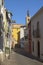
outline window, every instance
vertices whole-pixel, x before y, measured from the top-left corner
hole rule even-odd
[[[25,40],[28,39],[28,36],[25,36]]]
[[[0,37],[2,33],[0,29]]]
[[[39,20],[37,23],[37,26],[39,26]]]
[[[37,23],[37,36],[39,39],[40,35],[39,24],[39,20]]]
[[[30,20],[29,18],[28,21]]]
[[[37,30],[39,33],[39,20],[37,23]]]
[[[7,33],[6,35],[8,39],[9,34]]]
[[[8,12],[6,10],[6,16],[7,20],[9,20],[8,16]]]
[[[34,25],[33,27],[33,36],[35,39],[37,35],[37,31],[38,30],[34,29]]]
[[[35,34],[34,26],[33,27],[33,38]]]
[[[24,37],[22,39],[24,42]]]

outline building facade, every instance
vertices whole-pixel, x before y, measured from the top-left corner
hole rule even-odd
[[[5,51],[5,46],[4,48],[6,37],[5,39],[5,34],[4,23],[5,23],[4,18],[6,16],[3,16],[4,8],[4,0],[0,0],[0,55],[1,57],[0,58],[2,62],[4,58],[4,52],[2,51]]]
[[[41,59],[43,59],[43,49],[42,51],[43,47],[43,7],[41,8],[40,9],[31,19],[31,30],[32,42],[32,54],[37,57]]]
[[[6,15],[7,23],[7,27],[6,38],[7,42],[6,40],[5,51],[6,55],[9,56],[11,51],[11,49],[12,37],[11,33],[12,29],[11,25],[12,21],[12,13],[10,12],[6,9]],[[9,49],[8,51],[6,50]],[[7,52],[8,52],[8,53],[7,54]]]
[[[27,53],[29,52],[29,48],[28,37],[28,30],[27,26],[24,30],[24,39],[25,37],[24,49]]]
[[[15,48],[15,47],[21,45],[19,44],[20,42],[20,28],[21,24],[12,23],[12,47]]]
[[[26,26],[24,25],[23,27],[23,24],[20,28],[20,44],[21,48],[24,48],[25,40],[25,32]]]
[[[28,25],[28,37],[29,49],[29,53],[31,54],[32,53],[31,46],[31,40],[32,42],[31,37],[31,20]]]
[[[29,47],[30,43],[30,39],[29,41],[30,33],[30,20],[29,11],[27,11],[26,20],[26,24],[25,35],[25,51],[29,53],[30,45]]]
[[[7,53],[6,52],[7,43],[8,37],[7,38],[8,30],[10,28],[9,25],[11,25],[7,22],[11,22],[10,18],[9,18],[7,9],[4,7],[4,0],[0,0],[0,53],[3,53],[1,55],[2,61],[4,59]]]

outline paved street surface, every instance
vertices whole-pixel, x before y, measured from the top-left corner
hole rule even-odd
[[[32,59],[29,58],[17,53],[13,51],[12,52],[10,56],[10,59],[5,60],[4,65],[43,65],[43,63],[40,62],[36,60]]]

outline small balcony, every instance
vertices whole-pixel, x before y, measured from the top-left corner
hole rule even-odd
[[[33,37],[38,38],[40,38],[40,29],[39,20],[37,23],[37,26],[35,30],[34,31],[34,26],[33,29]]]
[[[40,30],[38,29],[34,30],[33,31],[33,37],[36,38],[40,38]]]

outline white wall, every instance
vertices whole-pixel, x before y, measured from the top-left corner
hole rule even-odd
[[[21,40],[24,36],[24,28],[20,28],[20,38]]]
[[[37,48],[37,40],[39,39],[33,38],[33,25],[35,30],[37,26],[37,22],[39,21],[39,23],[40,35],[39,42],[40,40],[40,58],[43,59],[43,55],[42,57],[43,51],[43,11],[41,11],[41,12],[31,19],[31,31],[32,41],[34,41],[34,53],[32,50],[32,54],[35,56],[37,56],[37,51],[38,53]]]
[[[23,40],[24,39],[24,29],[25,29],[25,27],[22,27],[20,28],[20,43],[22,48],[24,48],[24,42],[25,42],[25,40]],[[23,39],[22,38],[23,38]]]

